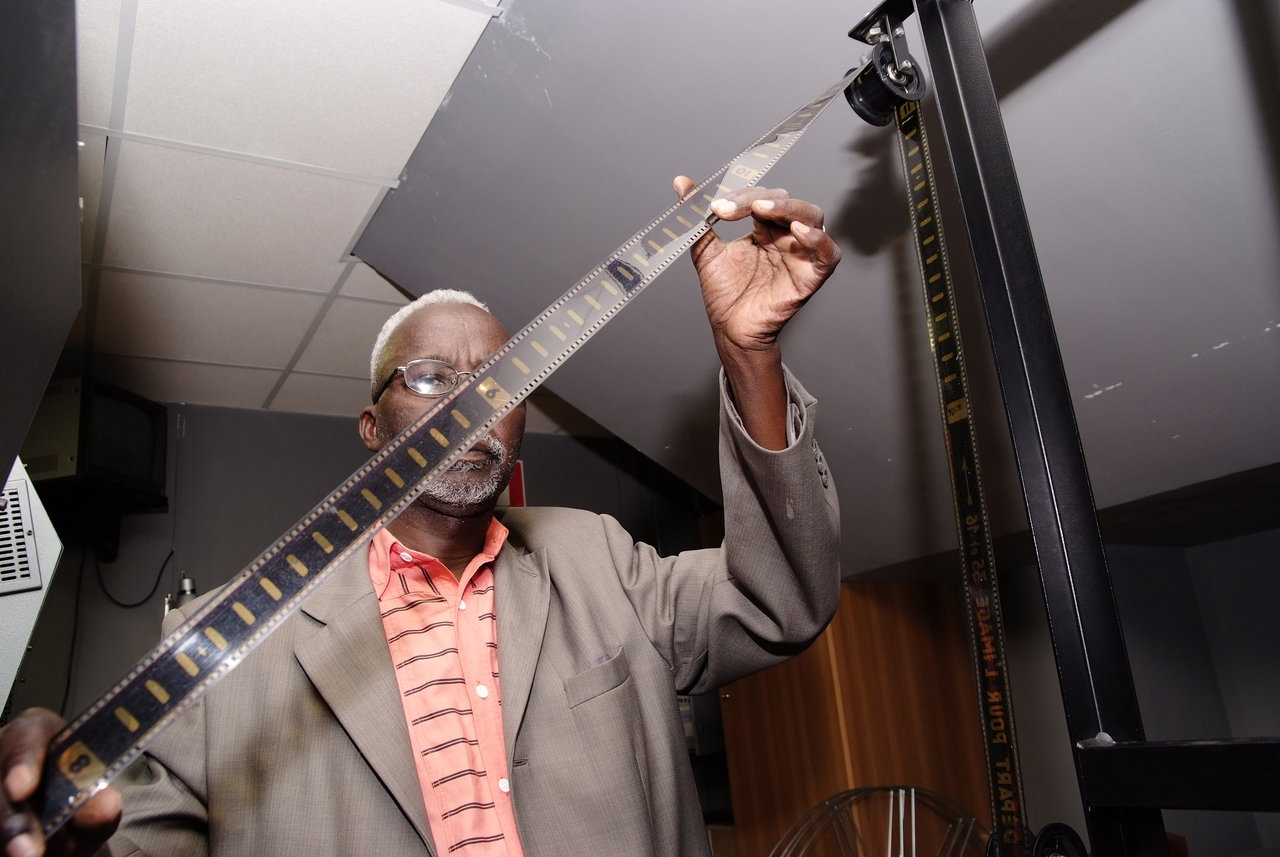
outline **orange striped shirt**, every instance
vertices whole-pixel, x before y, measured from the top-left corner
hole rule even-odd
[[[497,631],[492,562],[509,533],[496,519],[490,525],[484,548],[468,565],[460,581],[436,558],[406,549],[385,530],[377,533],[370,546],[369,567],[396,673],[424,803],[437,853],[474,857],[523,857],[511,802],[501,709]]]

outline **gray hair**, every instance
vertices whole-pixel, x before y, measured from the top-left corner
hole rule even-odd
[[[389,317],[381,329],[373,345],[370,362],[370,375],[371,385],[375,386],[378,382],[378,370],[384,359],[390,338],[403,322],[418,310],[426,306],[445,304],[471,304],[489,313],[489,308],[471,293],[466,291],[453,289],[437,289],[424,294],[400,309]]]

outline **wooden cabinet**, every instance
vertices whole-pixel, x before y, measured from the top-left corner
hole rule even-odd
[[[765,857],[789,825],[809,807],[842,790],[863,786],[908,785],[940,792],[966,807],[985,824],[990,824],[984,756],[961,597],[956,585],[936,583],[846,583],[836,619],[806,652],[786,663],[722,689],[721,701],[739,857]]]

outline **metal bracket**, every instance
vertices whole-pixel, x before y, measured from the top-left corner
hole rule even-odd
[[[883,126],[892,122],[896,108],[905,101],[918,101],[924,96],[924,82],[908,49],[901,17],[893,12],[884,12],[866,20],[849,34],[871,45],[872,51],[864,57],[864,65],[854,80],[845,90],[846,98],[854,111],[871,125]]]
[[[871,32],[878,28],[880,33],[891,32],[893,28],[885,25],[885,18],[891,19],[899,24],[913,14],[915,10],[913,0],[885,0],[872,12],[862,19],[848,34],[852,38],[867,44],[874,44],[880,41],[880,36]]]

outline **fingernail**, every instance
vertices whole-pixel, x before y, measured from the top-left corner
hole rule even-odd
[[[29,834],[22,834],[10,841],[6,847],[6,853],[7,857],[37,857],[38,853],[35,840],[33,836]]]
[[[793,221],[791,224],[793,231],[806,235],[812,231],[812,227],[798,221]]]
[[[775,207],[775,201],[766,199],[764,200],[759,200],[755,203],[759,208],[765,211],[772,211]]]
[[[729,200],[721,199],[717,199],[711,203],[710,207],[719,215],[723,216],[727,214],[731,214],[737,209],[737,205]]]

